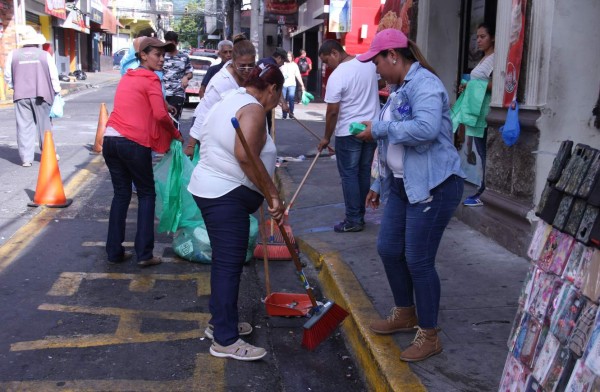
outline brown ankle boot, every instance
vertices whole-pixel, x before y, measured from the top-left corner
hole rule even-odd
[[[393,307],[389,316],[385,319],[378,320],[371,322],[370,329],[374,332],[380,334],[389,334],[397,332],[413,332],[415,327],[417,327],[418,323],[414,305],[411,307]]]
[[[442,352],[442,347],[438,335],[437,329],[424,329],[417,327],[417,333],[411,345],[401,353],[400,359],[407,362],[417,362],[438,354]]]

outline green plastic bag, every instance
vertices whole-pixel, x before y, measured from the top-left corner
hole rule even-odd
[[[174,140],[171,144],[169,152],[166,153],[161,161],[155,166],[154,171],[156,198],[156,215],[159,220],[157,232],[176,232],[179,228],[197,226],[199,221],[202,221],[201,214],[192,196],[187,189],[191,176],[195,166],[183,152],[182,145],[179,141]]]
[[[200,211],[192,195],[187,189],[193,171],[199,159],[198,145],[196,147],[194,156],[191,161],[183,152],[181,143],[177,141],[172,141],[170,150],[154,168],[154,172],[156,196],[156,215],[159,220],[158,232],[175,232],[172,244],[174,251],[179,257],[193,262],[210,263],[212,256],[207,230]],[[249,215],[250,231],[246,262],[252,259],[258,236],[258,222],[253,216]]]
[[[189,261],[207,264],[211,264],[212,252],[210,242],[204,221],[201,221],[196,227],[187,227],[180,229],[175,233],[172,245],[175,253],[180,257]],[[248,262],[253,259],[253,255],[257,240],[258,234],[258,222],[256,218],[249,214],[250,233],[245,261]]]
[[[311,102],[310,101],[314,100],[314,96],[311,93],[304,91],[302,93],[301,103],[305,105],[307,105]]]

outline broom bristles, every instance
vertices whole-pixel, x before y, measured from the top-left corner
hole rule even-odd
[[[348,315],[346,310],[332,302],[329,302],[323,306],[322,314],[317,315],[313,315],[309,321],[304,326],[304,331],[303,335],[302,346],[312,351],[323,341],[328,338]]]

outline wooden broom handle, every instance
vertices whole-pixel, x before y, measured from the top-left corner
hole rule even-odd
[[[294,116],[293,119],[300,125],[308,132],[318,140],[321,141],[322,138],[317,135],[317,134],[307,127],[307,126]],[[335,150],[332,147],[328,146],[327,147],[331,154],[335,154]]]
[[[316,163],[321,153],[317,151],[317,153],[313,159],[313,160],[306,173],[294,194],[292,198],[286,207],[284,215],[288,215],[289,211],[296,199],[300,191]]]
[[[265,197],[268,205],[272,208],[273,206],[272,200],[267,181],[261,173],[259,169],[258,164],[244,136],[239,123],[236,117],[232,117],[231,122],[251,164],[251,169],[260,184],[257,184],[259,188]],[[284,241],[295,265],[297,272],[301,274],[301,280],[302,280],[313,307],[318,307],[312,288],[307,283],[302,270],[302,265],[298,256],[290,240],[286,231],[283,227],[283,220],[279,220],[278,225]]]
[[[263,248],[263,258],[265,278],[265,283],[267,298],[271,293],[270,279],[269,266],[268,254],[267,239],[264,224],[265,222],[263,204],[261,204],[260,209],[260,220],[259,231],[261,235],[261,239]]]

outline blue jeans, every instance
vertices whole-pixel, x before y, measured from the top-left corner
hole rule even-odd
[[[282,92],[284,100],[287,101],[289,108],[289,113],[294,114],[295,94],[296,90],[296,86],[290,86],[288,87],[283,87]],[[288,112],[284,111],[283,112],[283,116],[284,120],[287,116]]]
[[[373,142],[364,142],[354,136],[336,137],[335,142],[337,167],[341,178],[345,205],[345,220],[352,224],[364,224],[365,206],[365,200],[370,188],[371,172],[371,166],[374,154],[377,144]]]
[[[377,246],[378,252],[382,260],[393,295],[396,307],[405,307],[416,306],[420,327],[428,329],[437,327],[440,297],[440,281],[435,266],[435,257],[444,231],[462,197],[464,182],[462,178],[453,175],[431,191],[431,199],[422,203],[410,204],[406,195],[403,180],[394,178],[391,185],[389,198],[385,207],[381,223]]]
[[[194,196],[196,203],[200,209],[205,222],[212,249],[211,280],[211,292],[209,307],[212,316],[209,322],[214,328],[213,332],[214,340],[222,346],[227,346],[236,342],[239,338],[238,329],[238,298],[241,275],[246,256],[249,238],[249,215],[255,212],[259,207],[264,199],[262,195],[244,186],[240,186],[223,196],[211,199]]]
[[[114,192],[109,218],[109,223],[106,249],[109,261],[119,262],[123,258],[124,250],[122,244],[125,239],[126,218],[132,194],[132,181],[137,190],[138,204],[137,227],[134,247],[138,261],[147,260],[153,258],[154,236],[155,190],[152,163],[151,149],[141,145],[124,137],[104,137],[103,146],[103,155],[111,176]]]

